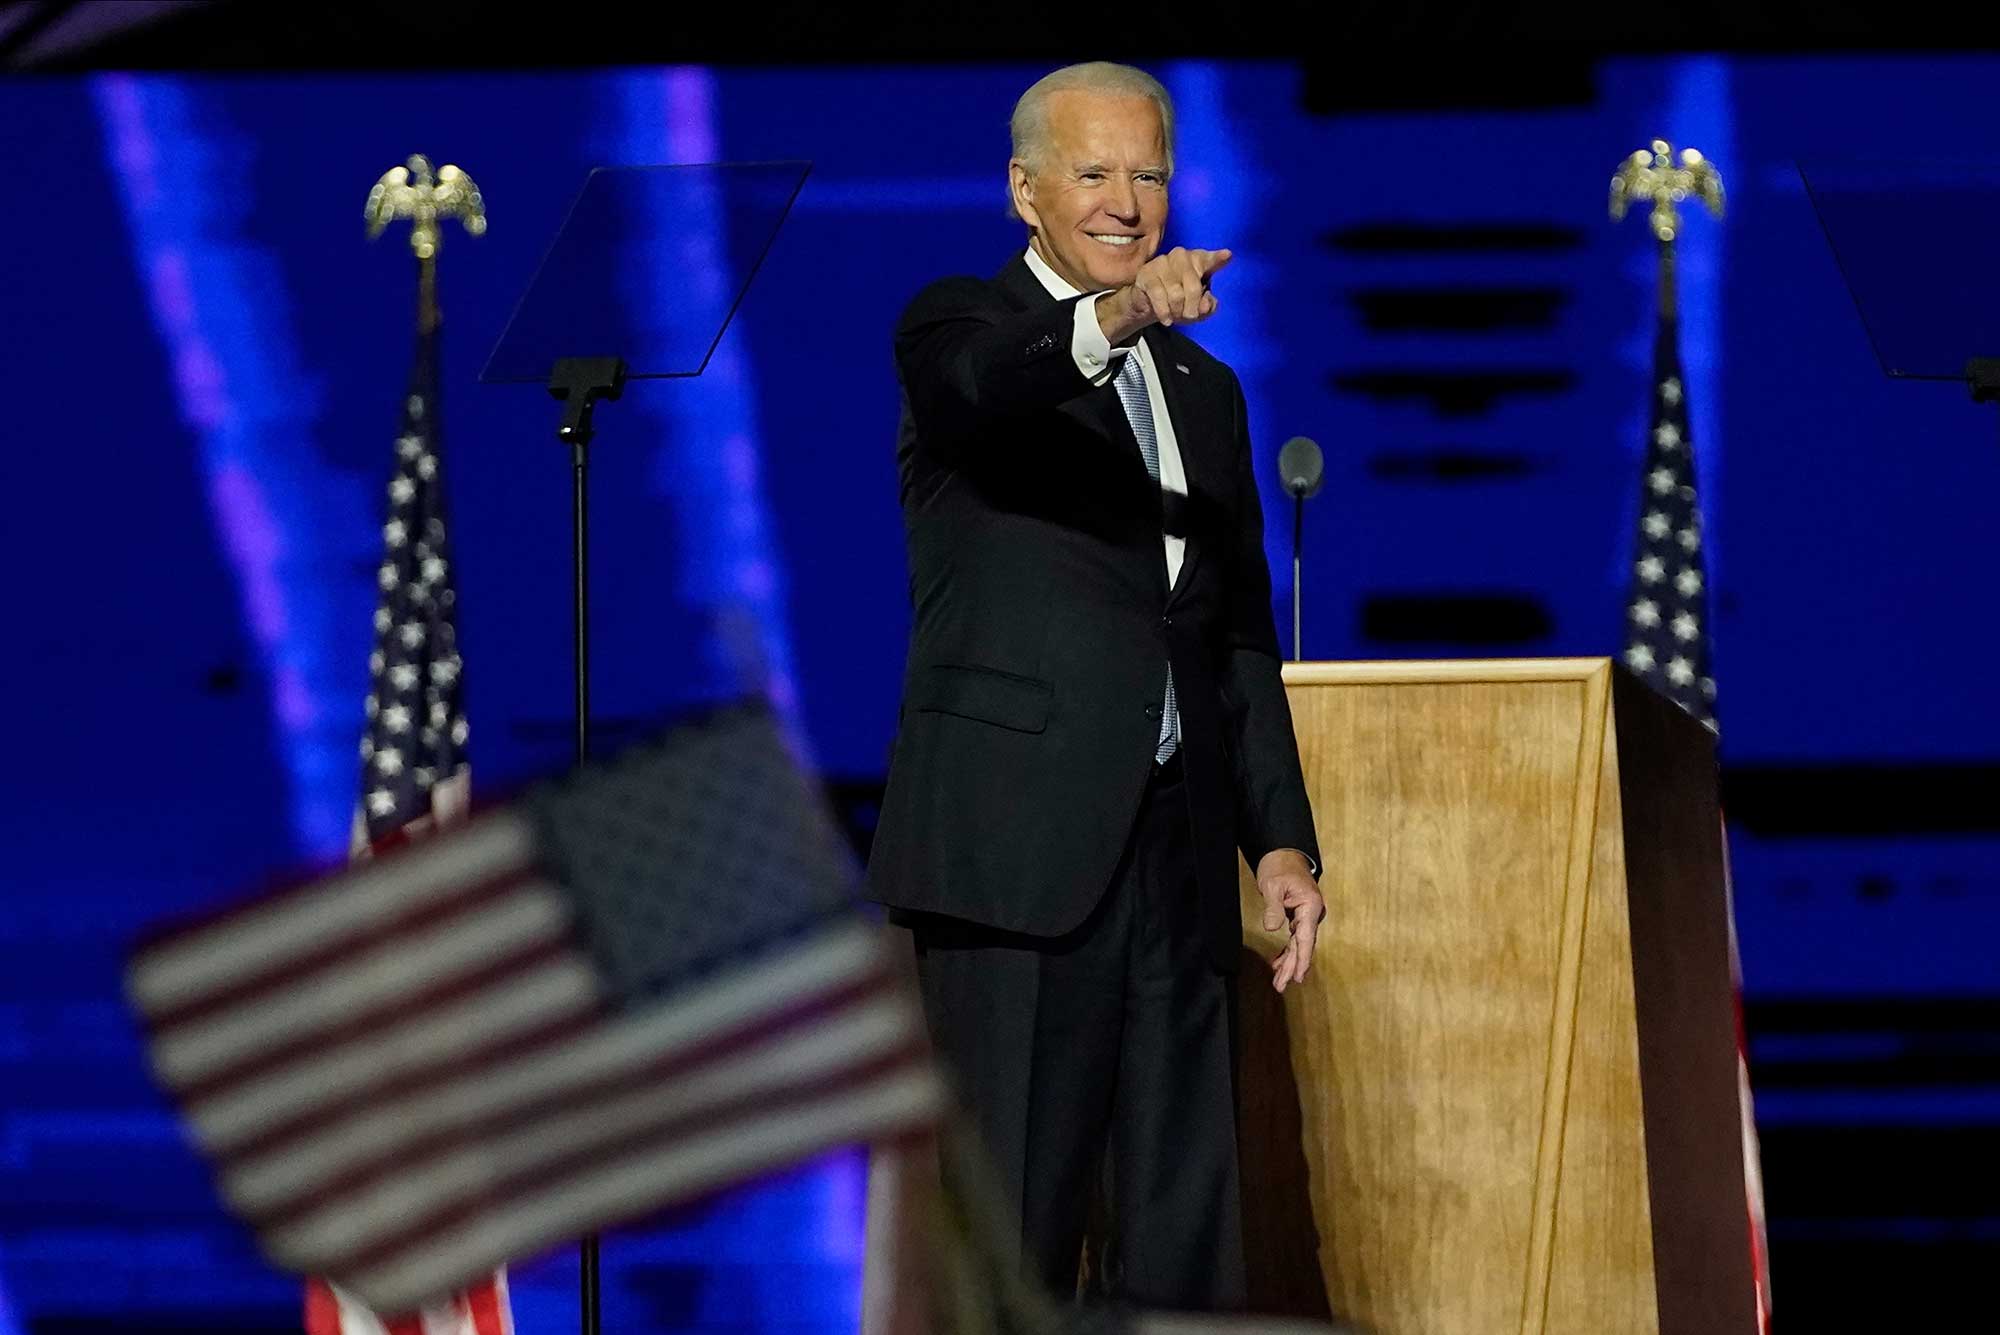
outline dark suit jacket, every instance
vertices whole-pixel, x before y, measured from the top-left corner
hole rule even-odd
[[[894,341],[904,400],[898,448],[914,617],[899,729],[869,867],[870,898],[888,905],[1035,935],[1059,935],[1081,924],[1109,886],[1152,768],[1169,659],[1173,666],[1197,870],[1212,957],[1232,969],[1240,946],[1236,851],[1255,863],[1270,848],[1293,847],[1319,861],[1280,665],[1244,402],[1235,374],[1177,329],[1146,330],[1189,483],[1188,504],[1167,515],[1112,384],[1091,386],[1071,357],[1074,301],[1054,301],[1019,256],[992,281],[954,277],[929,286],[908,306]],[[1166,523],[1188,540],[1179,579],[1169,591],[1161,536]]]

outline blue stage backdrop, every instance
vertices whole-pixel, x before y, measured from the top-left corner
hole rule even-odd
[[[0,1331],[281,1330],[296,1325],[297,1286],[260,1264],[150,1088],[117,990],[121,951],[143,923],[342,856],[351,815],[390,440],[411,350],[412,264],[401,237],[365,243],[360,204],[375,178],[416,151],[472,172],[492,211],[487,237],[445,236],[446,446],[476,787],[488,795],[562,766],[569,746],[568,481],[551,402],[534,386],[480,387],[475,374],[588,168],[597,164],[810,158],[807,188],[703,380],[639,384],[600,412],[594,484],[596,704],[607,741],[672,708],[765,683],[797,722],[864,839],[895,716],[907,623],[889,334],[903,302],[934,276],[996,271],[1021,238],[1002,213],[1007,112],[1037,68],[897,68],[375,77],[103,77],[0,87],[0,169],[17,188],[0,221],[0,369],[14,426],[5,455],[13,597],[0,683],[12,708],[0,990]],[[1792,164],[1813,155],[1981,157],[1998,60],[1608,60],[1588,104],[1534,112],[1317,114],[1291,66],[1181,62],[1160,67],[1183,117],[1171,241],[1237,250],[1203,340],[1241,372],[1264,460],[1296,433],[1326,447],[1329,482],[1308,510],[1308,658],[1606,654],[1619,650],[1648,393],[1653,271],[1646,229],[1605,219],[1610,171],[1656,135],[1703,148],[1728,178],[1728,220],[1692,219],[1682,253],[1686,377],[1708,521],[1719,705],[1780,1317],[1800,1330],[1946,1293],[2000,1245],[1990,1137],[1999,1124],[2000,722],[1986,679],[1999,643],[1989,548],[2000,475],[2000,422],[1952,389],[1883,379]],[[852,1152],[607,1241],[608,1330],[847,1332],[857,1319],[863,1160]],[[521,1266],[515,1302],[524,1332],[570,1328],[574,1254]],[[686,300],[684,252],[665,246],[630,284],[664,306]],[[1263,469],[1280,608],[1290,600],[1287,511]],[[721,245],[721,215],[674,220],[687,246]]]

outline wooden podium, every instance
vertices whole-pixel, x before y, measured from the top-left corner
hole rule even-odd
[[[1245,961],[1241,1002],[1245,1238],[1255,1310],[1339,1317],[1377,1335],[1755,1335],[1757,1327],[1743,1163],[1724,861],[1712,741],[1706,730],[1605,659],[1287,665],[1286,681],[1322,849],[1329,914],[1309,979],[1277,998],[1264,967]],[[1245,874],[1245,949],[1267,959],[1283,942],[1259,929],[1261,906]]]

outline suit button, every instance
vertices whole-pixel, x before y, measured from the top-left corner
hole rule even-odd
[[[1163,629],[1171,629],[1173,625],[1172,617],[1167,616],[1163,616],[1161,620],[1161,625]]]
[[[1150,719],[1158,719],[1161,713],[1161,705],[1157,703],[1152,703],[1145,706],[1145,714]]]

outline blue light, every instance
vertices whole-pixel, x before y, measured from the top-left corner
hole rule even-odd
[[[199,441],[212,521],[237,582],[246,626],[261,657],[269,707],[283,749],[293,836],[300,856],[317,860],[341,856],[347,848],[354,810],[368,590],[359,599],[326,572],[351,570],[373,531],[354,482],[324,466],[313,442],[318,416],[313,382],[298,362],[292,315],[278,257],[250,239],[245,192],[216,189],[241,172],[245,148],[185,81],[170,77],[111,75],[92,80],[108,160],[116,176],[151,317],[172,367],[181,419]]]
[[[654,483],[675,513],[681,544],[674,573],[681,601],[704,610],[709,622],[704,668],[721,691],[758,687],[794,722],[799,702],[787,621],[785,581],[759,479],[762,453],[758,428],[756,377],[745,355],[743,321],[739,315],[698,380],[664,383],[631,397],[633,409],[657,422]],[[607,98],[616,110],[607,148],[618,164],[700,163],[721,161],[715,74],[698,66],[612,75]],[[718,324],[728,308],[728,295],[705,281],[727,270],[724,203],[718,196],[694,215],[655,219],[662,238],[655,263],[639,282],[640,299],[687,312],[688,318]]]
[[[1682,361],[1703,523],[1703,556],[1711,588],[1723,589],[1721,507],[1725,352],[1722,345],[1723,313],[1727,289],[1726,254],[1728,220],[1716,220],[1691,202],[1684,213],[1702,215],[1683,230],[1676,244]],[[1727,61],[1717,57],[1682,58],[1671,64],[1662,122],[1677,151],[1685,145],[1697,148],[1722,171],[1726,188],[1736,159],[1730,70]]]
[[[1231,261],[1216,290],[1226,294],[1215,317],[1194,331],[1198,343],[1237,372],[1250,412],[1253,447],[1259,460],[1275,457],[1274,427],[1259,416],[1266,401],[1267,377],[1279,363],[1265,328],[1265,294],[1272,282],[1272,268],[1241,249],[1251,230],[1253,217],[1265,207],[1264,190],[1234,128],[1228,105],[1228,70],[1214,61],[1182,61],[1166,66],[1162,79],[1174,100],[1176,112],[1175,170],[1167,245],[1233,250]],[[1289,503],[1276,482],[1275,469],[1260,462],[1257,469],[1265,518],[1264,546],[1273,578],[1273,599],[1289,600],[1291,573]],[[1236,70],[1238,77],[1260,77],[1261,70]]]

